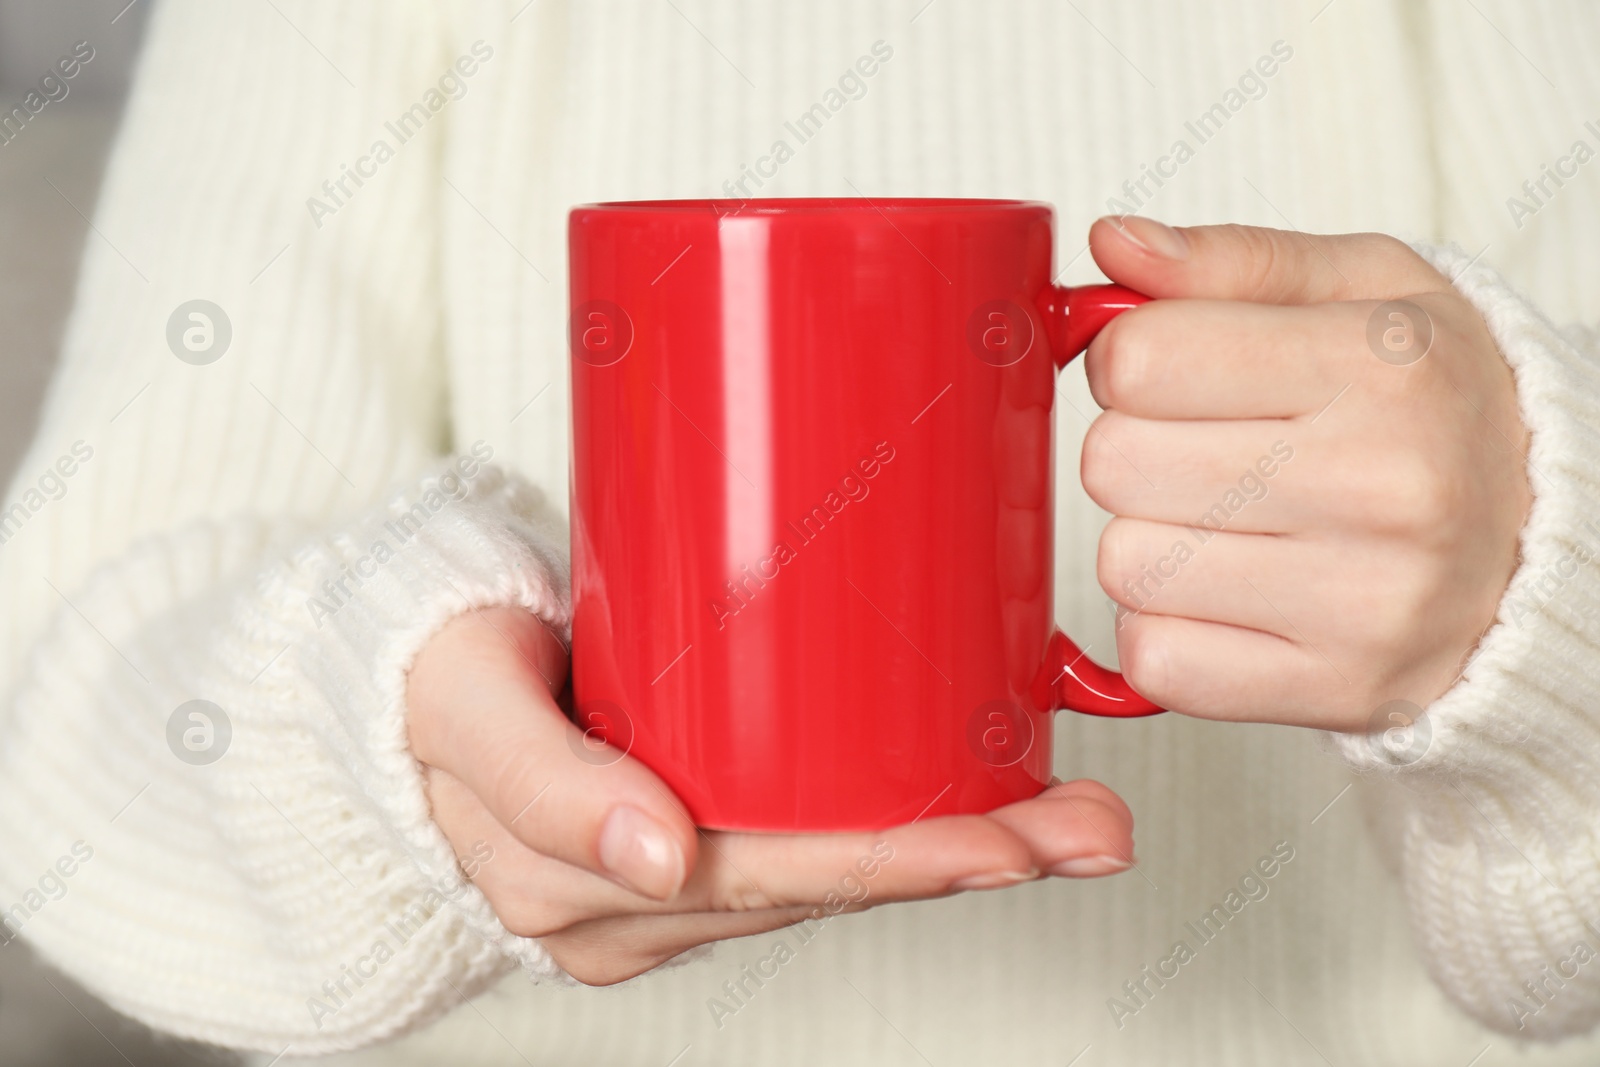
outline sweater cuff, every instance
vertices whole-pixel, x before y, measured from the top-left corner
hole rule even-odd
[[[541,525],[539,493],[491,467],[463,458],[328,532],[246,516],[185,527],[137,545],[89,577],[38,644],[7,708],[12,726],[0,751],[0,880],[25,885],[67,847],[93,872],[75,879],[68,903],[8,911],[4,939],[19,933],[113,1006],[162,1030],[225,1046],[313,1056],[374,1043],[438,1017],[519,963],[537,978],[561,974],[540,944],[506,931],[431,819],[420,766],[409,751],[404,700],[407,671],[420,648],[452,616],[483,605],[522,605],[564,636],[570,620],[569,585],[559,526]],[[478,864],[498,861],[473,849]]]
[[[1534,791],[1528,812],[1569,812],[1572,801],[1552,794],[1600,790],[1600,728],[1593,713],[1600,707],[1600,514],[1600,371],[1591,352],[1581,351],[1492,268],[1471,262],[1458,247],[1415,247],[1480,313],[1514,375],[1522,420],[1532,436],[1526,463],[1533,501],[1520,541],[1520,561],[1491,625],[1456,684],[1428,707],[1402,745],[1386,744],[1385,734],[1328,734],[1330,746],[1356,769],[1410,779],[1478,785],[1496,793]],[[1560,768],[1559,780],[1547,769]]]
[[[459,911],[468,928],[537,979],[566,977],[538,941],[512,934],[499,920],[484,895],[467,879],[448,841],[432,819],[420,764],[409,750],[406,689],[410,666],[433,636],[455,616],[493,606],[519,606],[538,616],[565,644],[570,642],[571,612],[568,564],[556,547],[557,531],[538,526],[538,492],[522,481],[465,456],[416,485],[397,492],[336,539],[305,547],[272,582],[271,615],[296,614],[318,632],[299,655],[285,656],[295,689],[318,691],[344,722],[342,733],[357,748],[349,764],[365,793],[426,881]]]

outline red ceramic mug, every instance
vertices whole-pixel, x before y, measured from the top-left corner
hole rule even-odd
[[[1080,652],[1053,624],[1053,419],[1055,374],[1111,317],[1145,298],[1118,286],[1052,286],[1052,208],[1039,202],[936,199],[781,199],[610,203],[578,207],[570,215],[574,707],[586,737],[578,755],[602,763],[632,752],[670,785],[702,827],[813,832],[883,828],[925,816],[981,812],[1037,794],[1051,778],[1052,712],[1065,708],[1098,715],[1140,717],[1160,710]]]

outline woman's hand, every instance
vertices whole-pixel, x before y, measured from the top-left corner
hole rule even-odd
[[[581,982],[606,985],[637,975],[699,944],[758,933],[846,910],[1014,884],[1047,875],[1087,877],[1123,871],[1132,860],[1132,818],[1126,805],[1105,787],[1089,780],[1051,786],[1037,798],[984,815],[933,818],[874,834],[772,835],[697,831],[680,802],[648,768],[627,756],[612,762],[581,758],[587,740],[556,705],[568,662],[561,645],[533,615],[519,609],[499,608],[460,615],[429,642],[414,664],[407,693],[413,753],[424,763],[433,816],[508,929],[541,940],[558,963]]]
[[[1101,332],[1086,354],[1089,386],[1104,411],[1084,442],[1081,477],[1090,496],[1115,516],[1100,540],[1100,584],[1118,604],[1119,663],[1135,689],[1165,707],[1200,717],[1275,722],[1356,732],[1390,724],[1382,710],[1396,700],[1424,707],[1450,687],[1492,620],[1518,560],[1518,537],[1530,505],[1524,431],[1512,377],[1478,312],[1432,267],[1397,239],[1371,234],[1321,236],[1233,226],[1173,230],[1146,218],[1098,221],[1090,233],[1094,257],[1112,279],[1163,299],[1122,315]]]

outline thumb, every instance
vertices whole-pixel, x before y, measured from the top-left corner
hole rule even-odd
[[[1352,300],[1388,299],[1427,292],[1449,291],[1449,282],[1404,243],[1388,235],[1373,233],[1321,235],[1233,224],[1174,228],[1140,215],[1102,217],[1091,226],[1089,244],[1095,260],[1110,279],[1155,297],[1231,300],[1276,304],[1300,304]]]
[[[566,651],[535,616],[517,607],[492,607],[458,616],[438,632],[418,655],[407,685],[409,738],[416,758],[459,779],[519,842],[542,854],[602,876],[638,894],[657,900],[670,900],[681,890],[697,860],[697,830],[679,801],[643,763],[626,756],[632,725],[612,722],[606,729],[628,734],[626,743],[615,748],[575,727],[559,709],[551,691],[559,689],[566,671]]]

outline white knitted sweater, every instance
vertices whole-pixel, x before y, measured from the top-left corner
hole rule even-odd
[[[1585,327],[1600,311],[1600,83],[1596,9],[1576,3],[1097,3],[813,0],[794,4],[485,0],[469,3],[168,0],[155,11],[140,76],[100,202],[60,370],[35,444],[0,506],[0,900],[7,927],[123,1011],[164,1030],[286,1058],[367,1047],[372,1062],[711,1063],[1455,1064],[1504,1062],[1518,1038],[1584,1034],[1600,1017],[1600,912],[1600,531],[1600,348]],[[1013,196],[1054,201],[1067,280],[1094,279],[1082,236],[1096,214],[1135,209],[1178,223],[1231,220],[1312,230],[1380,229],[1468,250],[1431,252],[1484,314],[1515,372],[1537,472],[1521,570],[1465,678],[1428,712],[1433,741],[1420,761],[1396,766],[1366,739],[1166,717],[1144,723],[1061,720],[1058,773],[1105,779],[1139,814],[1140,868],[1094,884],[1055,881],[844,918],[772,974],[773,934],[608,991],[524,980],[558,973],[540,947],[502,929],[431,822],[404,733],[403,672],[445,619],[471,605],[517,603],[565,625],[564,215],[572,203],[611,198],[720,195],[786,135],[784,122],[822,101],[833,117],[752,193]],[[1100,514],[1076,486],[1076,451],[1092,406],[1079,371],[1069,373],[1059,424],[1058,602],[1065,625],[1108,655],[1112,616],[1092,574]],[[202,298],[224,309],[232,339],[184,350],[182,304]],[[1532,1048],[1523,1063],[1594,1063],[1600,1047],[1583,1039]],[[893,53],[869,79],[846,74],[880,40]],[[428,519],[403,537],[388,522],[421,499]],[[437,479],[450,452],[474,457],[471,477]],[[393,558],[356,565],[384,540]]]

